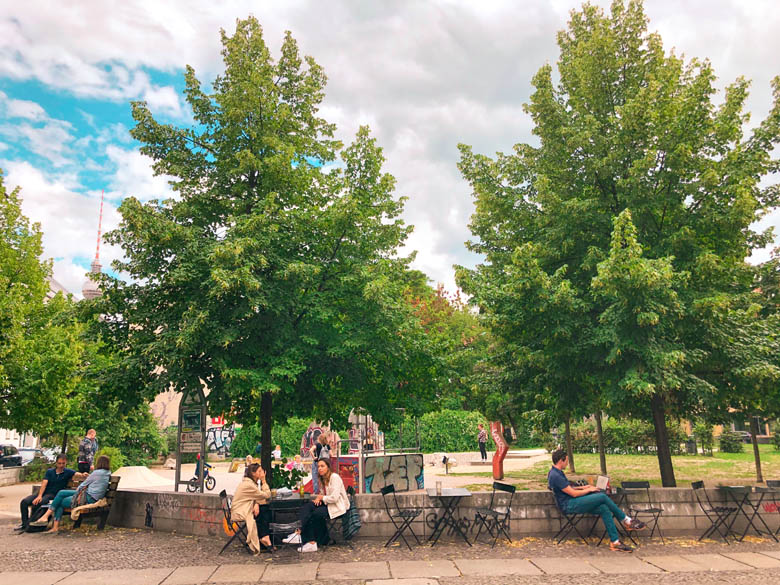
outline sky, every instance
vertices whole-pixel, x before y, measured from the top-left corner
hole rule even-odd
[[[7,187],[21,186],[25,215],[42,225],[45,258],[54,258],[54,277],[78,297],[96,249],[101,190],[105,193],[103,232],[119,225],[118,207],[124,197],[133,196],[144,201],[172,193],[165,177],[156,177],[130,134],[130,100],[146,100],[157,120],[188,126],[192,119],[182,95],[184,66],[193,65],[200,80],[208,84],[222,69],[219,29],[234,32],[236,19],[254,15],[262,24],[267,43],[276,56],[285,30],[291,30],[304,54],[312,55],[324,68],[329,80],[321,115],[338,126],[338,137],[349,143],[360,125],[368,123],[387,156],[386,170],[397,178],[397,194],[409,197],[403,218],[416,227],[403,252],[418,250],[414,266],[451,291],[455,289],[453,264],[472,266],[481,260],[465,248],[473,202],[470,188],[457,172],[458,143],[470,144],[480,153],[507,152],[517,143],[534,142],[530,118],[521,110],[531,93],[530,79],[543,64],[557,62],[556,32],[565,28],[570,10],[581,5],[571,0],[475,1],[270,1],[151,1],[141,0],[61,2],[26,1],[0,4],[0,164]],[[748,106],[753,126],[766,116],[771,100],[770,79],[780,73],[780,11],[775,0],[645,0],[651,30],[661,33],[666,49],[712,61],[721,88],[742,74],[753,82]],[[100,258],[105,268],[121,255],[121,250],[101,243]],[[778,225],[780,213],[764,217],[760,226]],[[767,250],[754,254],[754,262],[768,258]]]

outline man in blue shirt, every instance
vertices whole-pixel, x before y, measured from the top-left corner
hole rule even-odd
[[[49,504],[60,491],[68,487],[68,485],[74,477],[78,480],[83,479],[86,475],[75,471],[66,467],[67,459],[67,455],[63,454],[59,454],[56,459],[55,467],[47,470],[37,495],[32,494],[24,498],[20,504],[21,520],[21,524],[14,529],[18,532],[26,531],[29,524],[29,515],[31,506],[33,516],[43,506]]]
[[[560,448],[552,453],[553,466],[548,474],[548,485],[553,494],[560,509],[568,514],[600,514],[610,539],[610,550],[620,552],[633,552],[632,547],[621,543],[617,529],[614,523],[614,518],[618,519],[623,525],[626,530],[641,530],[647,526],[639,520],[633,520],[617,507],[610,497],[595,486],[573,486],[566,477],[564,470],[568,464],[568,458],[566,452]]]

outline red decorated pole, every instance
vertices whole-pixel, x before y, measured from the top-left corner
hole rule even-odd
[[[502,422],[490,422],[491,435],[496,446],[496,450],[493,456],[492,462],[493,468],[493,480],[500,480],[504,478],[503,463],[505,457],[508,451],[508,445],[504,439]]]

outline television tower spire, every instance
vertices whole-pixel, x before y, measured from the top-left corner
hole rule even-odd
[[[100,267],[99,260],[99,252],[101,240],[102,230],[102,221],[104,198],[104,190],[101,190],[101,197],[99,217],[99,223],[98,227],[97,240],[96,253],[94,263],[97,263]]]
[[[101,199],[98,230],[97,239],[96,254],[94,259],[91,264],[91,274],[100,274],[102,270],[99,258],[99,253],[102,230],[102,221],[104,197],[104,189],[101,192]],[[92,277],[88,277],[82,288],[82,293],[85,299],[94,299],[102,294],[99,287]]]

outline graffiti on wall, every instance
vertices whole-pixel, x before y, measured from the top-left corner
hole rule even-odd
[[[359,472],[358,457],[354,456],[341,456],[335,460],[337,464],[337,471],[343,482],[345,488],[352,487],[356,490],[358,490],[359,482]]]
[[[311,455],[310,451],[312,446],[318,442],[320,436],[323,432],[328,433],[328,442],[332,455],[337,454],[339,449],[339,442],[340,438],[338,433],[331,431],[328,426],[315,421],[311,423],[302,436],[300,452],[301,457],[305,459],[311,459]]]
[[[364,465],[364,493],[379,493],[383,487],[393,484],[397,491],[410,491],[418,489],[424,489],[424,478],[423,455],[419,453],[399,454],[371,457],[366,457]]]
[[[221,426],[215,426],[208,429],[206,438],[207,448],[209,452],[215,452],[221,455],[226,455],[230,452],[230,447],[235,436],[235,428],[231,425],[225,425]]]

